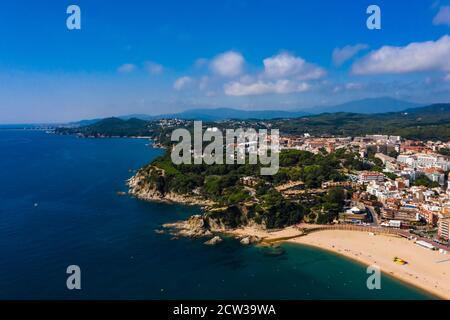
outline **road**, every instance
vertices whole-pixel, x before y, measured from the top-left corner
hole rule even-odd
[[[370,206],[366,206],[366,208],[370,213],[372,215],[373,221],[373,225],[375,226],[379,226],[380,224],[378,217],[378,215],[374,208],[375,207]]]

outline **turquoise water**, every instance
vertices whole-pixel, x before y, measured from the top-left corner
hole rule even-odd
[[[79,139],[74,137],[50,135],[41,132],[0,130],[0,299],[120,299],[334,299],[428,299],[432,297],[387,277],[382,277],[382,290],[369,291],[366,287],[366,269],[360,265],[336,255],[306,247],[287,245],[276,251],[254,247],[243,247],[231,238],[216,247],[204,246],[201,240],[182,239],[173,241],[169,235],[158,235],[153,231],[164,223],[185,218],[199,211],[193,207],[143,202],[127,196],[118,196],[116,191],[126,191],[125,180],[132,175],[131,171],[138,168],[160,154],[161,150],[145,147],[147,141],[131,139]],[[80,266],[82,274],[80,291],[66,290],[66,267],[74,264]]]

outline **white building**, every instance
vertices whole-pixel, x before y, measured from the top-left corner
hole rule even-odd
[[[359,174],[358,178],[361,183],[368,183],[372,181],[377,181],[382,182],[385,180],[385,176],[384,174],[379,172],[364,171]]]

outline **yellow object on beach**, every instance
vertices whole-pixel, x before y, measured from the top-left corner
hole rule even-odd
[[[408,262],[400,258],[396,257],[392,260],[396,263],[402,265],[406,265]]]

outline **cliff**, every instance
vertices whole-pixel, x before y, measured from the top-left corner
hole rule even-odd
[[[155,167],[151,167],[150,172],[142,169],[137,172],[134,176],[130,178],[127,182],[129,189],[129,193],[137,198],[148,201],[154,201],[172,203],[176,203],[188,205],[196,205],[208,207],[215,205],[213,201],[209,200],[197,195],[192,194],[188,195],[179,194],[171,191],[167,192],[161,192],[154,183],[151,182],[148,178],[152,171],[158,171],[164,175],[164,170]]]

